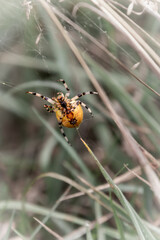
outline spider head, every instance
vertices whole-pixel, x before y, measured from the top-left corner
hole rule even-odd
[[[61,94],[57,96],[57,101],[60,103],[61,107],[66,109],[67,107],[67,103],[63,94]]]

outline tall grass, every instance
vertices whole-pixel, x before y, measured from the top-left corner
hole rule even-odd
[[[1,173],[0,192],[0,239],[62,239],[69,240],[78,239],[97,240],[112,239],[131,239],[156,240],[160,239],[159,217],[160,201],[159,143],[160,139],[159,89],[160,67],[159,22],[158,1],[139,2],[91,0],[91,1],[51,1],[39,0],[29,1],[11,0],[7,1],[1,0],[0,21],[0,63],[0,114],[1,118],[0,131],[0,169]],[[68,145],[58,129],[58,125],[55,115],[47,112],[43,108],[44,100],[25,94],[26,91],[35,91],[50,97],[55,96],[59,91],[65,92],[64,86],[56,80],[64,78],[71,91],[72,96],[84,91],[93,90],[98,90],[99,96],[84,96],[83,101],[91,108],[94,115],[93,120],[85,111],[84,120],[79,129],[63,129],[73,146]]]

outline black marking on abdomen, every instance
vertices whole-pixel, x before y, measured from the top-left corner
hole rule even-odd
[[[71,125],[75,125],[77,123],[77,119],[75,118],[74,118],[69,121]]]

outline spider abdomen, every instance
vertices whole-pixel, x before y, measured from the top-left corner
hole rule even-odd
[[[77,105],[75,109],[72,110],[68,113],[64,113],[63,115],[61,110],[57,110],[56,113],[56,117],[59,123],[61,121],[63,126],[69,128],[75,128],[79,126],[83,120],[83,110],[81,106],[82,105]]]

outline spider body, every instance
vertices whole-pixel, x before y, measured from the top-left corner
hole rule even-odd
[[[70,99],[69,97],[70,93],[70,91],[67,85],[63,79],[58,80],[63,83],[67,91],[68,92],[64,95],[61,91],[56,94],[59,96],[55,97],[49,98],[35,92],[26,92],[33,95],[34,95],[43,99],[50,103],[52,105],[44,105],[44,107],[47,111],[51,113],[55,112],[59,127],[66,141],[69,143],[68,139],[65,134],[63,129],[62,126],[69,128],[75,128],[79,126],[83,120],[83,111],[82,106],[86,108],[93,117],[90,107],[89,109],[86,105],[86,104],[78,100],[77,99],[85,95],[92,94],[99,94],[96,92],[90,91],[81,93]]]
[[[56,113],[56,117],[59,123],[60,119],[62,121],[62,125],[65,127],[70,128],[74,128],[79,126],[83,120],[83,110],[80,104],[76,106],[75,109],[67,111],[66,114],[63,115],[61,110],[57,110]]]

